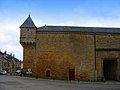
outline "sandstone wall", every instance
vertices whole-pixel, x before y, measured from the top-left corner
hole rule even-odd
[[[115,59],[116,57],[117,63],[117,77],[119,80],[120,72],[120,35],[118,34],[97,34],[77,32],[78,33],[64,32],[37,32],[35,43],[25,43],[24,46],[24,52],[23,57],[24,71],[27,71],[28,68],[31,68],[33,72],[33,75],[42,77],[46,77],[46,71],[49,71],[50,73],[50,77],[54,78],[58,78],[69,79],[69,69],[74,69],[75,71],[75,80],[93,80],[102,79],[103,77],[103,59]],[[95,40],[96,42],[93,41]],[[27,42],[27,38],[26,41]],[[96,53],[95,51],[96,49]]]
[[[118,34],[97,34],[96,37],[96,58],[97,72],[97,77],[98,79],[102,79],[104,77],[103,72],[104,72],[103,69],[103,61],[104,59],[113,60],[117,60],[117,64],[115,65],[117,65],[117,69],[116,71],[118,80],[119,80],[120,72],[120,35]]]
[[[96,37],[96,48],[103,49],[120,49],[120,35],[118,34],[97,34]]]
[[[39,32],[38,34],[37,32],[36,45],[37,55],[36,64],[38,73],[36,73],[40,76],[45,77],[46,70],[48,70],[50,71],[50,75],[51,77],[68,79],[69,77],[69,69],[75,69],[75,79],[89,80],[94,79],[94,73],[95,65],[94,57],[95,59],[94,52],[94,38],[93,34],[83,33],[62,33],[48,32],[50,33],[44,32]]]
[[[34,56],[35,52],[35,47],[31,46],[32,45],[28,46],[29,45],[25,46],[24,45],[23,54],[23,69],[25,74],[28,70],[30,67],[32,70],[34,76],[35,74],[35,69],[36,71],[35,67],[35,63],[34,61],[35,59],[35,54]]]

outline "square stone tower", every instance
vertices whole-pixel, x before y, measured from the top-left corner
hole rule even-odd
[[[30,16],[30,14],[27,19],[25,21],[20,27],[20,43],[23,47],[23,68],[24,66],[23,71],[25,72],[29,69],[33,70],[33,72],[34,72],[33,68],[34,70],[34,58],[35,56],[34,55],[36,43],[36,31],[37,29],[35,25]]]

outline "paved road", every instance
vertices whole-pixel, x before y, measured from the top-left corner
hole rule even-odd
[[[98,83],[80,83],[76,82],[72,81],[74,82],[64,81],[59,81],[49,80],[39,79],[25,78],[27,77],[12,76],[0,75],[0,90],[120,90],[120,82],[114,82]]]

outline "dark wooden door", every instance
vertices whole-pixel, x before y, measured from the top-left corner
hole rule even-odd
[[[117,64],[117,60],[104,60],[103,62],[104,76],[106,80],[116,80],[116,76]]]
[[[46,77],[50,77],[50,71],[46,71]]]
[[[71,80],[75,80],[75,70],[73,69],[69,69],[69,78],[70,82]]]

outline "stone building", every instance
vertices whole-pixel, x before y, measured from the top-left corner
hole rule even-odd
[[[5,70],[8,74],[15,75],[15,71],[18,69],[21,69],[21,61],[19,59],[15,58],[15,56],[11,54],[7,54],[6,50],[4,53],[1,51],[0,52],[0,71]]]
[[[30,69],[32,70],[32,75],[37,76],[43,77],[58,78],[70,80],[104,80],[102,79],[111,80],[120,80],[120,28],[112,28],[92,27],[85,27],[65,26],[49,26],[47,25],[40,27],[37,28],[29,15],[27,19],[25,21],[20,27],[20,43],[23,47],[23,70],[25,74],[29,68]]]

